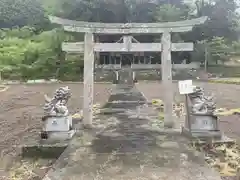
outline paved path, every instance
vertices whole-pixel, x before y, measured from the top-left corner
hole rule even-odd
[[[146,101],[142,94],[137,90],[135,86],[122,86],[118,85],[115,92],[110,98],[108,104],[104,107],[113,110],[113,113],[102,114],[95,117],[94,129],[82,132],[80,130],[72,140],[69,146],[46,176],[44,180],[221,180],[220,176],[205,165],[203,158],[200,154],[196,154],[188,145],[189,141],[176,132],[170,132],[166,133],[163,129],[162,122],[157,121],[157,114],[152,107],[145,105]],[[115,108],[123,109],[117,113],[114,113]],[[115,101],[122,101],[116,105]]]

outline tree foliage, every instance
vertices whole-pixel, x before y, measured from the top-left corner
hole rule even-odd
[[[226,39],[223,37],[213,37],[212,41],[209,42],[208,45],[209,52],[211,56],[211,58],[217,62],[219,61],[223,62],[228,60],[231,53],[231,49],[233,49],[228,45],[227,44]]]
[[[188,18],[188,11],[187,13],[186,9],[182,9],[174,5],[168,4],[165,4],[158,6],[156,10],[155,16],[157,21],[160,22],[172,22],[177,21],[184,20]]]
[[[39,77],[44,78],[48,77],[51,78],[56,77],[56,72],[59,68],[66,69],[65,65],[69,63],[64,61],[65,57],[62,57],[61,44],[64,41],[73,39],[73,37],[65,34],[62,30],[58,29],[54,29],[50,31],[45,31],[40,34],[35,35],[32,28],[23,27],[18,29],[8,30],[4,30],[0,31],[1,37],[5,37],[0,40],[0,58],[1,70],[6,78],[19,78],[24,79],[35,78]],[[64,78],[64,74],[62,69],[62,74],[58,74],[58,77]],[[75,64],[79,64],[77,61]]]
[[[39,0],[0,0],[0,28],[7,28],[18,27],[29,26],[34,27],[41,28],[47,24],[48,22],[47,16],[45,15],[45,11],[42,6],[42,5]]]

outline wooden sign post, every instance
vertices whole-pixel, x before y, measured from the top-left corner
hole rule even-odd
[[[187,126],[187,127],[190,131],[191,129],[190,114],[188,106],[188,97],[187,95],[191,93],[193,93],[194,89],[194,87],[192,81],[193,80],[186,80],[182,81],[179,81],[178,84],[179,92],[180,94],[185,96],[185,109],[186,113],[185,126]]]

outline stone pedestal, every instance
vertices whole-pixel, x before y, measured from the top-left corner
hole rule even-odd
[[[71,139],[75,132],[72,128],[72,117],[70,116],[65,116],[63,117],[47,117],[44,121],[44,127],[42,132],[41,133],[41,139],[45,139],[60,140],[64,140]]]
[[[63,141],[70,140],[73,136],[75,134],[75,130],[71,130],[67,131],[54,131],[48,132],[50,131],[46,132],[46,130],[44,133],[44,130],[41,134],[41,138],[47,140],[49,142],[59,141]]]
[[[44,117],[43,121],[44,125],[42,130],[40,134],[40,139],[35,139],[30,138],[26,143],[26,144],[21,145],[22,151],[22,156],[25,157],[31,157],[52,158],[58,158],[63,152],[66,148],[68,146],[69,142],[75,134],[75,130],[73,130],[72,125],[72,117],[70,116],[67,116],[63,117]]]
[[[72,117],[70,116],[67,116],[63,117],[49,117],[45,120],[44,125],[45,132],[46,131],[50,132],[53,131],[58,131],[62,132],[69,131],[72,127]]]
[[[202,139],[209,138],[213,138],[217,139],[221,138],[222,134],[220,130],[219,131],[218,121],[218,117],[213,115],[207,114],[194,114],[190,113],[187,117],[185,123],[185,127],[183,127],[183,133],[184,133],[191,136],[192,137]]]

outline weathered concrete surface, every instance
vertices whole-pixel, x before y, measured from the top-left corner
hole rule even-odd
[[[144,97],[139,93],[135,87],[125,87],[125,90],[118,88],[118,92],[126,92],[110,97],[111,101],[122,101],[124,98],[130,101],[136,101],[135,104],[131,102],[130,104],[124,103],[121,108],[126,110],[123,112],[104,115],[100,115],[94,119],[94,124],[96,128],[82,133],[77,133],[64,153],[60,157],[52,169],[51,169],[43,180],[135,180],[211,180],[221,180],[220,176],[206,165],[202,156],[190,149],[188,145],[189,141],[176,132],[172,131],[166,133],[162,131],[162,122],[156,122],[156,112],[149,110],[152,108],[143,106],[144,101]],[[111,104],[106,107],[114,109]],[[151,128],[154,124],[155,128]]]

